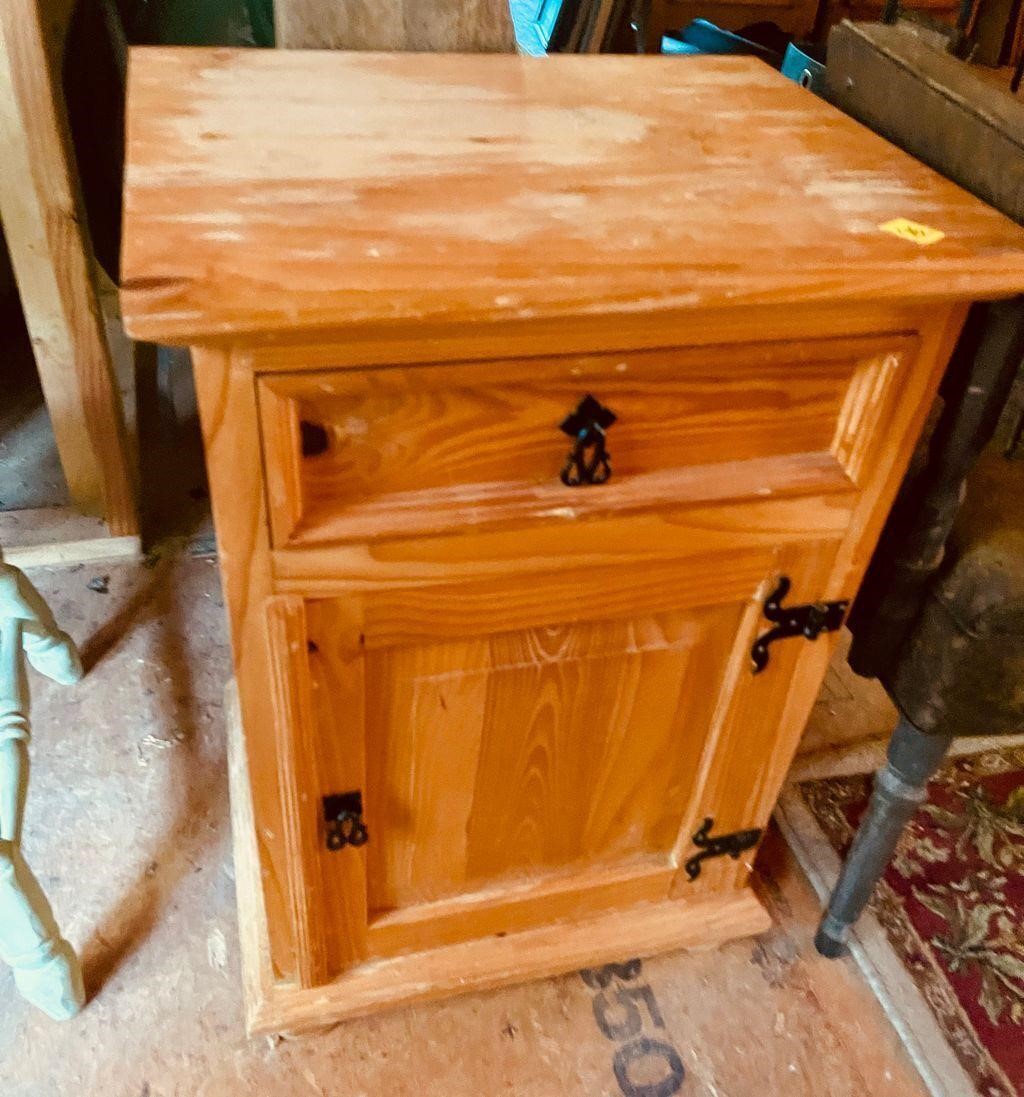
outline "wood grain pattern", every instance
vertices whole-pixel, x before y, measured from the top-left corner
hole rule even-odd
[[[429,58],[146,51],[136,54],[131,92],[125,308],[137,330],[200,343],[197,372],[235,649],[261,870],[257,917],[255,1026],[321,1024],[388,1005],[723,936],[764,924],[746,889],[751,857],[708,862],[694,884],[682,870],[699,822],[711,815],[716,833],[764,825],[797,742],[835,638],[775,644],[766,672],[753,676],[748,658],[769,589],[786,573],[794,601],[853,597],[972,297],[1008,295],[1024,287],[1024,233],[801,91],[744,59],[518,59]],[[564,452],[547,441],[581,380],[621,416],[611,433],[617,479],[576,505],[543,493]],[[371,843],[330,853],[310,840],[321,795],[361,789]],[[878,232],[895,215],[935,224],[947,237],[925,250]],[[303,419],[325,428],[326,452],[301,458]]]
[[[853,309],[841,300],[810,300],[782,310],[762,304],[736,310],[720,306],[698,311],[681,308],[659,310],[655,323],[642,313],[599,313],[574,322],[571,317],[537,317],[468,325],[427,321],[415,325],[391,324],[385,318],[360,327],[319,329],[307,340],[298,332],[268,331],[260,333],[258,342],[246,342],[234,347],[237,358],[257,374],[456,362],[502,360],[621,351],[817,339],[848,338],[879,335],[910,336],[931,324],[933,308],[911,300],[867,302]]]
[[[559,872],[554,870],[517,879],[505,878],[492,887],[455,894],[450,898],[407,906],[387,913],[376,913],[366,930],[367,954],[382,959],[480,938],[516,933],[551,923],[583,920],[595,917],[610,909],[664,902],[676,871],[663,855],[632,859],[620,865],[586,867],[575,864]],[[695,896],[704,889],[695,889]]]
[[[683,820],[677,854],[681,865],[693,851],[692,836],[706,816],[713,817],[718,834],[765,825],[771,807],[762,805],[760,795],[772,787],[780,767],[783,775],[790,761],[790,740],[798,739],[825,672],[836,634],[824,634],[811,644],[801,640],[772,644],[768,667],[758,675],[752,674],[747,660],[737,669],[715,735],[709,736],[702,764],[700,806]],[[781,549],[776,564],[777,572],[769,577],[754,604],[751,638],[771,627],[759,611],[778,574],[788,574],[793,584],[790,601],[796,604],[817,598],[806,592],[824,589],[836,555],[837,544],[822,543]],[[753,849],[736,861],[721,857],[702,866],[705,886],[714,890],[746,883],[756,854]],[[678,873],[669,894],[684,897],[692,886],[684,871]]]
[[[106,340],[93,274],[92,260],[60,84],[43,34],[42,14],[38,0],[6,0],[0,10],[0,215],[61,463],[72,501],[83,511],[103,517],[113,537],[136,537],[139,531],[134,482],[136,464],[130,454],[124,412]]]
[[[321,747],[316,730],[307,649],[307,626],[304,602],[295,596],[278,596],[266,600],[267,640],[272,654],[269,663],[280,794],[284,853],[291,932],[295,945],[296,975],[300,986],[311,987],[325,982],[330,973],[327,963],[325,936],[329,922],[320,867],[320,852],[324,841],[315,795],[320,783],[318,759]]]
[[[740,675],[722,737],[709,756],[708,795],[720,801],[719,811],[731,826],[762,826],[767,822],[795,753],[839,634],[825,635],[799,655],[782,644],[772,697],[757,696],[754,679]],[[876,449],[871,466],[863,480],[863,489],[837,554],[824,558],[802,557],[790,545],[781,550],[780,569],[813,569],[803,573],[806,586],[823,590],[825,599],[853,599],[905,470],[967,312],[963,307],[953,307],[936,314],[933,325],[923,330],[917,367],[895,380],[883,411],[876,417],[875,430],[889,443]],[[760,714],[770,707],[778,714],[771,738],[754,754],[743,739]],[[739,863],[719,861],[709,869],[721,886],[742,884],[748,876],[753,856]],[[686,891],[683,882],[678,880],[674,892]]]
[[[315,597],[356,596],[369,591],[428,590],[479,583],[497,584],[515,575],[521,588],[561,574],[566,599],[573,600],[572,589],[588,571],[621,572],[632,563],[642,572],[684,560],[696,573],[700,561],[721,553],[763,559],[781,544],[803,543],[809,538],[841,537],[846,531],[858,493],[850,491],[787,499],[664,508],[658,511],[602,517],[583,522],[566,516],[528,525],[474,532],[471,538],[457,534],[377,541],[364,544],[282,549],[270,553],[276,589]],[[717,584],[704,596],[712,602],[735,591],[737,580],[708,569],[680,595],[679,605],[699,605],[701,582]],[[566,561],[570,559],[576,576],[571,584],[564,579]],[[532,599],[528,590],[510,590],[509,599]],[[431,634],[442,635],[445,626],[438,621]]]
[[[356,50],[400,50],[446,52],[515,52],[516,46],[508,0],[274,0],[275,44],[280,48],[314,48]]]
[[[720,488],[754,497],[850,486],[865,458],[855,447],[876,436],[866,418],[885,405],[883,389],[897,368],[908,366],[913,341],[891,337],[749,344],[492,363],[266,376],[259,383],[270,515],[276,544],[347,540],[438,531],[510,520],[587,515],[675,502]],[[558,476],[572,442],[557,427],[589,392],[619,416],[607,434],[614,475],[598,491],[564,487]],[[316,452],[303,454],[302,429],[322,431]]]
[[[315,711],[312,748],[317,764],[318,782],[304,788],[316,811],[320,797],[366,789],[366,756],[364,659],[347,605],[323,601],[306,602],[308,665]],[[322,906],[326,917],[322,929],[326,944],[328,970],[332,974],[348,970],[369,954],[366,937],[368,918],[367,847],[349,847],[340,851],[328,851],[321,841],[309,868],[323,889]],[[371,817],[370,841],[376,846],[382,835]],[[355,642],[341,643],[343,637]]]
[[[387,911],[493,885],[503,878],[584,864],[616,863],[670,850],[678,829],[678,810],[691,780],[692,756],[716,696],[715,680],[735,639],[738,610],[728,607],[614,623],[595,622],[530,629],[459,642],[395,649],[369,655],[367,669],[367,735],[372,744],[366,787],[388,836],[374,851],[370,887],[372,912]],[[460,758],[458,772],[452,772],[451,758]]]
[[[368,325],[471,324],[639,313],[835,301],[950,300],[1015,294],[1024,284],[1024,230],[763,65],[749,58],[578,57],[532,58],[314,52],[140,49],[132,52],[129,88],[122,307],[132,335],[169,342]],[[879,225],[901,215],[944,230],[944,240],[925,249],[879,231]]]
[[[220,566],[229,618],[234,668],[238,686],[241,717],[245,727],[245,749],[258,842],[261,881],[275,978],[295,979],[297,971],[289,879],[295,868],[287,862],[275,711],[269,684],[273,675],[267,627],[266,601],[273,593],[269,563],[264,496],[259,477],[246,476],[235,482],[238,467],[259,468],[260,455],[254,387],[247,369],[233,368],[229,355],[218,349],[194,348],[196,385],[218,543]]]
[[[849,522],[849,499],[838,496],[712,508],[679,516],[639,517],[479,535],[394,542],[315,554],[320,569],[305,570],[293,581],[285,581],[278,571],[278,587],[321,597],[342,597],[351,627],[350,651],[377,649],[577,621],[623,619],[667,609],[683,609],[743,599],[760,585],[781,544],[806,544],[811,537],[835,538]]]
[[[716,896],[701,895],[685,902],[639,903],[601,915],[382,960],[353,969],[347,977],[313,990],[278,981],[275,974],[253,805],[239,710],[229,689],[226,701],[232,822],[247,1020],[249,1034],[312,1031],[334,1022],[399,1006],[556,974],[600,963],[677,949],[706,948],[718,942],[765,931],[771,923],[767,912],[749,888]]]
[[[319,732],[310,749],[321,760],[320,795],[360,786],[372,840],[365,849],[321,854],[321,870],[335,902],[327,933],[346,937],[335,973],[362,956],[387,956],[535,926],[556,918],[596,916],[609,902],[665,900],[695,817],[715,812],[721,792],[703,788],[711,749],[748,663],[766,585],[777,576],[785,516],[770,517],[772,506],[789,510],[790,556],[816,564],[804,585],[823,582],[839,538],[810,543],[797,501],[725,508],[703,515],[724,543],[655,542],[664,560],[683,552],[673,576],[630,559],[628,546],[643,542],[622,518],[622,566],[593,582],[585,562],[561,555],[549,583],[525,582],[516,559],[505,555],[500,581],[477,596],[473,572],[443,571],[443,585],[408,584],[398,609],[386,578],[345,596],[309,602],[311,664],[336,668],[331,679],[318,678]],[[732,747],[749,756],[749,710],[731,720]],[[762,686],[753,705],[768,712],[788,680],[785,666],[775,690]],[[465,546],[462,537],[427,542],[434,551]],[[508,547],[522,541],[522,531],[493,535]],[[395,624],[381,632],[379,601]],[[595,534],[597,544],[615,543],[612,529]],[[707,581],[716,567],[728,582]],[[365,770],[351,767],[365,753]]]
[[[468,361],[485,361],[618,351],[842,338],[880,335],[909,336],[932,324],[933,307],[910,300],[867,301],[853,309],[840,299],[799,302],[781,311],[766,304],[737,309],[719,307],[697,311],[680,308],[660,310],[654,322],[642,313],[613,313],[589,315],[579,322],[569,317],[538,317],[469,325],[425,321],[417,325],[389,324],[386,318],[355,328],[323,328],[305,340],[298,331],[261,331],[258,342],[246,342],[235,347],[236,359],[258,374]]]

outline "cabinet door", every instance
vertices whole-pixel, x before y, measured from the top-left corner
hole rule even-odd
[[[335,553],[323,597],[287,599],[291,633],[278,639],[288,653],[288,722],[305,722],[304,773],[297,773],[306,828],[324,797],[358,795],[369,837],[365,845],[328,851],[322,822],[306,845],[316,864],[305,886],[320,890],[309,918],[329,976],[365,958],[388,956],[705,890],[714,873],[691,884],[679,868],[692,853],[691,835],[705,815],[747,827],[761,824],[759,799],[719,778],[714,802],[702,794],[730,735],[750,759],[739,779],[756,785],[758,753],[768,762],[777,755],[788,691],[775,672],[791,677],[803,650],[822,663],[800,639],[762,675],[751,675],[750,648],[758,632],[770,627],[760,616],[765,593],[785,569],[798,600],[821,598],[837,541],[808,534],[842,527],[848,513],[834,497],[577,524],[571,531],[541,530],[381,545],[368,565],[366,547]],[[744,720],[732,720],[733,697],[743,697]]]

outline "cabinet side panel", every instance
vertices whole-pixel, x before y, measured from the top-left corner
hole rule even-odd
[[[967,315],[969,304],[958,304],[933,310],[932,318],[920,331],[920,349],[916,358],[902,364],[903,377],[889,388],[890,413],[880,416],[879,433],[889,444],[874,446],[869,467],[864,469],[860,479],[862,492],[829,582],[828,598],[855,596],[913,453]]]
[[[295,946],[291,930],[287,861],[284,842],[272,697],[267,685],[271,677],[264,605],[272,590],[254,384],[249,370],[233,365],[227,352],[199,346],[193,349],[196,385],[231,639],[250,781],[272,966],[277,978],[290,978],[296,975]]]

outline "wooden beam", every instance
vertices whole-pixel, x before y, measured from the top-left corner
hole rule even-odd
[[[37,0],[3,0],[0,11],[0,214],[58,450],[72,500],[84,512],[103,516],[112,536],[135,536],[139,531],[123,410],[111,362],[93,278],[92,254],[84,219],[63,100],[55,75]]]
[[[274,7],[277,46],[285,48],[326,48],[364,50],[491,52],[516,52],[515,37],[508,0],[276,0]]]
[[[0,511],[0,558],[20,568],[48,566],[66,566],[111,561],[137,560],[142,556],[140,538],[136,536],[110,536],[100,518],[83,515],[64,507],[47,507],[17,511]]]

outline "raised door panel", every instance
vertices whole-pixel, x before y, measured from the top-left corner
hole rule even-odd
[[[343,933],[342,954],[351,947],[351,932],[332,923],[359,910],[347,889],[365,879],[366,955],[386,955],[544,922],[559,908],[577,914],[666,897],[674,874],[673,854],[743,617],[742,601],[615,621],[587,621],[517,630],[468,639],[380,648],[354,654],[343,606],[325,601],[308,603],[309,666],[316,696],[333,695],[333,704],[321,710],[319,736],[341,740],[326,748],[335,772],[323,772],[321,795],[349,790],[352,775],[341,743],[360,732],[355,719],[362,706],[362,796],[370,839],[364,849],[324,853],[321,859],[328,894],[328,937]],[[347,662],[350,686],[338,694],[338,670]]]
[[[680,807],[693,783],[703,730],[709,725],[724,668],[736,638],[741,607],[731,605],[624,621],[583,623],[502,633],[476,640],[376,652],[367,657],[367,798],[370,822],[382,840],[368,853],[370,917],[503,884],[635,864],[639,871],[667,861],[680,825]]]

